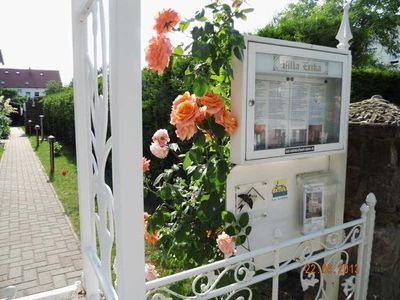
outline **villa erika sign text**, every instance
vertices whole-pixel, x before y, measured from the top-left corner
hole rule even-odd
[[[326,61],[322,61],[310,59],[299,58],[290,56],[274,55],[274,63],[273,70],[276,71],[303,73],[316,74],[328,74],[328,64]]]

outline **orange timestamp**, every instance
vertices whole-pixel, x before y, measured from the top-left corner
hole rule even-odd
[[[305,265],[305,267],[304,272],[308,274],[321,272],[324,274],[336,274],[340,276],[342,276],[346,274],[356,274],[359,272],[359,268],[358,264],[341,264],[336,267],[332,264],[330,263],[322,264],[322,267],[318,267],[316,263],[312,263]]]

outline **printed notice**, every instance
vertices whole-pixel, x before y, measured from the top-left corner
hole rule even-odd
[[[290,123],[290,146],[303,146],[307,144],[307,137],[308,113],[309,91],[309,85],[308,83],[296,81],[292,83],[292,90],[291,88],[292,95],[291,100]]]
[[[268,141],[268,149],[279,148],[285,147],[286,143],[287,129],[288,125],[289,103],[289,92],[288,83],[285,81],[280,81],[274,80],[270,82],[270,87],[268,97]]]
[[[317,144],[326,142],[326,135],[323,131],[325,120],[325,114],[326,92],[326,84],[322,83],[312,83],[310,86],[310,94],[309,113],[308,144]]]
[[[272,200],[283,200],[288,198],[288,179],[286,178],[278,178],[280,179],[275,179],[273,180],[272,195]]]

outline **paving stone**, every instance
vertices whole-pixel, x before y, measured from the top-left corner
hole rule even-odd
[[[6,141],[6,148],[0,161],[0,288],[14,285],[18,288],[17,297],[21,297],[62,287],[81,279],[82,266],[79,242],[66,219],[65,214],[43,169],[31,146],[29,141],[23,134],[22,129],[12,128],[10,139]]]

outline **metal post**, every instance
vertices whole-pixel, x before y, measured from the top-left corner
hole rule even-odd
[[[36,139],[36,148],[40,147],[39,146],[39,131],[41,127],[39,125],[35,125]]]
[[[117,1],[110,1],[110,89],[112,144],[112,158],[113,188],[115,203],[115,230],[117,258],[118,294],[120,300],[145,299],[145,279],[143,269],[145,262],[143,232],[144,228],[143,219],[143,183],[142,160],[142,148],[136,146],[142,143],[141,64],[141,58],[140,31],[141,27],[140,0],[121,0]],[[137,201],[132,201],[133,197]]]
[[[43,122],[44,115],[39,115],[40,120],[41,136],[41,141],[42,143],[44,139],[44,135]]]
[[[88,99],[89,95],[89,89],[87,77],[87,59],[86,55],[88,50],[87,41],[87,19],[81,19],[81,10],[87,1],[83,0],[71,0],[72,10],[73,47],[74,71],[74,106],[77,166],[78,170],[78,185],[81,240],[83,271],[83,286],[86,292],[86,298],[92,300],[99,300],[99,284],[97,276],[91,263],[88,250],[96,244],[94,223],[91,203],[91,184],[92,168],[90,160],[91,150],[91,143],[90,132],[91,128],[90,119],[90,103]]]
[[[362,292],[361,299],[367,299],[368,283],[369,280],[370,266],[372,250],[375,219],[375,212],[376,198],[373,193],[368,193],[366,200],[369,210],[368,210],[366,227],[365,240],[365,246],[363,259],[364,263],[364,270],[361,270],[362,274],[362,282],[363,288]]]
[[[366,242],[366,233],[367,221],[368,221],[367,217],[369,208],[366,204],[363,204],[360,209],[361,211],[361,218],[362,218],[364,222],[361,226],[361,230],[360,235],[361,236],[363,240],[361,244],[359,244],[358,249],[357,259],[358,273],[356,279],[356,289],[354,299],[357,300],[362,300],[363,290],[361,290],[366,288],[363,280],[364,266],[363,268],[364,260],[364,245]]]
[[[49,136],[48,137],[49,146],[50,154],[50,173],[53,174],[54,172],[55,167],[54,166],[54,145],[55,137],[51,135]]]
[[[272,295],[272,300],[278,300],[279,292],[279,275],[278,271],[274,277],[273,276]],[[274,266],[275,270],[279,270],[280,256],[280,250],[279,248],[274,251]],[[278,228],[277,227],[274,231],[274,236],[275,244],[278,244],[280,240],[282,237],[282,233],[280,229]]]
[[[32,120],[28,120],[29,134],[30,136],[32,133]]]

